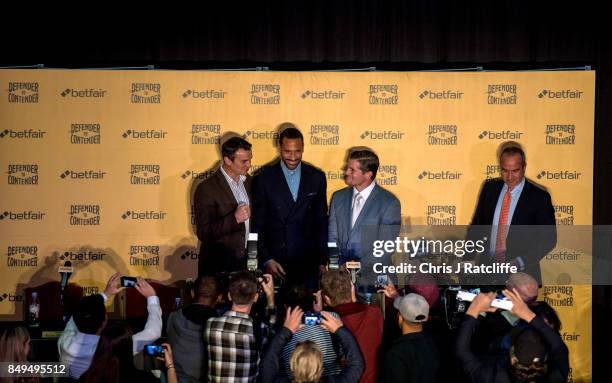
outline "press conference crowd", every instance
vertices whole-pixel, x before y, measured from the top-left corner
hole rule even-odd
[[[356,148],[348,153],[344,176],[347,187],[334,193],[328,210],[325,174],[302,160],[305,139],[294,125],[288,123],[278,135],[279,161],[261,172],[250,184],[251,145],[240,137],[229,138],[221,147],[222,163],[218,171],[198,186],[194,196],[196,231],[201,244],[198,276],[191,289],[192,302],[163,315],[155,289],[144,279],[138,278],[133,288],[146,298],[148,315],[143,327],[133,329],[124,321],[109,321],[105,308],[124,287],[120,285],[121,273],[113,274],[103,293],[83,297],[58,340],[59,361],[67,365],[69,376],[64,381],[99,382],[363,382],[567,382],[569,371],[568,350],[560,335],[561,323],[554,309],[543,301],[537,301],[539,281],[539,260],[551,247],[551,243],[512,243],[511,225],[536,224],[555,225],[549,193],[538,190],[524,177],[526,158],[521,148],[511,144],[500,152],[501,179],[487,184],[481,193],[473,224],[496,224],[490,245],[490,261],[513,263],[521,272],[508,276],[502,294],[513,303],[511,311],[492,308],[496,291],[479,293],[459,318],[458,326],[449,325],[448,298],[433,279],[416,274],[405,287],[390,278],[377,289],[355,280],[345,263],[358,260],[367,268],[369,249],[363,247],[362,236],[374,232],[376,239],[394,239],[398,234],[401,218],[399,199],[375,182],[379,163],[377,155],[368,148]],[[3,328],[0,337],[0,361],[27,361],[30,336],[24,327]],[[164,351],[146,358],[157,358],[157,368],[143,370],[138,358],[155,342]],[[249,234],[257,233],[257,258],[249,259],[247,248]],[[331,268],[327,244],[337,245],[339,260]],[[0,381],[36,381],[36,378],[0,378]],[[539,207],[527,210],[525,200]]]

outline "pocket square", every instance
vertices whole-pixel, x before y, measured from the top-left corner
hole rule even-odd
[[[317,195],[317,192],[310,192],[312,193],[308,193],[306,196],[308,197]]]

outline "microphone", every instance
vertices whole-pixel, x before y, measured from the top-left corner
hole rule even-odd
[[[71,264],[71,261],[65,261],[63,266],[59,266],[59,273],[61,277],[61,279],[60,284],[62,292],[64,290],[68,283],[68,281],[74,271],[74,269]]]

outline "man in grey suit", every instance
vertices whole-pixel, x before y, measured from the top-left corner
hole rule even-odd
[[[401,208],[400,201],[390,192],[377,185],[375,179],[379,165],[379,158],[372,150],[359,148],[350,152],[346,166],[345,181],[348,186],[334,193],[331,200],[329,223],[328,240],[337,244],[339,251],[341,264],[350,261],[360,261],[362,265],[362,273],[370,274],[372,265],[376,262],[383,262],[390,265],[390,260],[382,258],[373,258],[372,251],[374,240],[394,240],[399,234],[401,222]]]

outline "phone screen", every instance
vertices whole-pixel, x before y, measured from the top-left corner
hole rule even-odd
[[[135,287],[136,283],[136,278],[134,277],[123,276],[120,281],[122,287]]]

